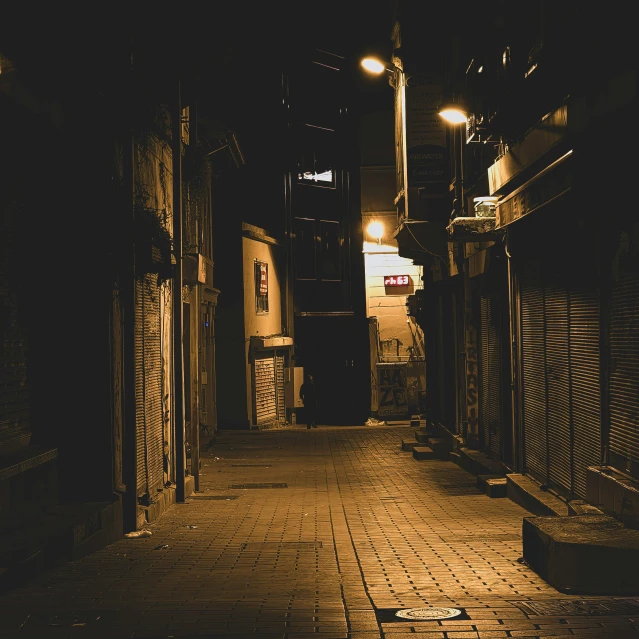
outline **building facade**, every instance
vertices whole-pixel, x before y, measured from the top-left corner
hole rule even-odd
[[[623,23],[612,9],[602,17],[573,2],[549,12],[543,2],[527,4],[529,18],[525,24],[504,4],[498,4],[467,27],[454,28],[441,48],[456,42],[457,56],[433,56],[413,34],[411,7],[398,3],[394,36],[397,104],[411,87],[411,78],[425,73],[440,82],[443,102],[448,98],[466,107],[466,118],[446,130],[449,179],[446,214],[439,219],[420,185],[421,205],[410,206],[411,172],[406,170],[408,213],[398,227],[400,253],[419,261],[433,277],[425,278],[420,319],[427,337],[428,419],[446,432],[501,463],[505,473],[523,473],[567,500],[583,498],[630,523],[637,523],[635,490],[628,490],[620,507],[605,498],[603,484],[637,485],[636,345],[636,296],[634,224],[623,203],[630,167],[619,159],[637,135],[607,136],[611,122],[623,122],[636,107],[636,78]],[[407,124],[399,112],[397,119],[398,136]],[[405,231],[423,227],[416,240]],[[594,41],[586,34],[608,34]]]

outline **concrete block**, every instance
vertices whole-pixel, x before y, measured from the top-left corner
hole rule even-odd
[[[415,438],[418,443],[428,444],[429,434],[418,429],[418,430],[415,431]]]
[[[451,451],[450,450],[448,459],[453,462],[459,465],[460,465],[461,461],[460,457],[461,457],[459,453],[455,451]]]
[[[420,426],[420,419],[419,415],[412,415],[410,421],[410,426],[414,428],[419,428]]]
[[[603,503],[600,496],[601,466],[596,466],[586,468],[586,501],[597,507],[601,507]]]
[[[539,516],[566,516],[569,514],[567,504],[563,501],[548,491],[541,489],[540,485],[524,474],[514,473],[506,475],[507,481],[507,497],[532,513]]]
[[[448,459],[449,451],[450,449],[445,439],[441,438],[429,437],[427,441],[429,446],[433,451],[435,457],[439,459]]]
[[[568,502],[568,507],[569,515],[573,516],[576,515],[603,515],[604,513],[599,509],[597,507],[590,504],[586,501],[577,499],[574,499]]]
[[[405,440],[403,439],[401,443],[401,450],[406,451],[412,451],[414,447],[418,445],[418,443],[414,441],[410,440]]]
[[[582,595],[639,595],[639,531],[626,528],[618,521],[608,515],[578,515],[570,517],[523,517],[523,558],[529,566],[552,586],[561,592]]]
[[[477,475],[477,487],[488,496],[492,498],[499,498],[507,496],[507,478],[500,475],[487,474]]]
[[[431,447],[425,446],[415,446],[413,449],[413,458],[417,460],[424,460],[436,458],[434,452]]]

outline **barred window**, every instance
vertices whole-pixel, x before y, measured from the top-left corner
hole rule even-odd
[[[269,312],[268,297],[268,263],[256,260],[255,261],[255,287],[256,313],[261,314],[265,314]]]

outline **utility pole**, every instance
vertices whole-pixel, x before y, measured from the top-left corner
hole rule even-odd
[[[180,503],[185,502],[185,413],[183,339],[183,313],[182,290],[183,273],[182,264],[182,126],[181,84],[178,78],[175,87],[174,106],[172,116],[172,157],[173,179],[173,236],[176,261],[173,282],[173,355],[174,377],[174,415],[176,470],[176,500]]]

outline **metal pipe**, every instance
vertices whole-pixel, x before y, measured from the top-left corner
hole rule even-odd
[[[522,457],[519,450],[519,443],[517,435],[517,418],[518,414],[517,407],[517,403],[520,395],[517,388],[519,376],[517,375],[518,353],[518,344],[514,306],[516,302],[514,298],[515,293],[513,283],[513,278],[511,260],[511,256],[508,250],[508,235],[506,234],[504,245],[504,251],[507,258],[508,300],[509,320],[510,342],[511,347],[510,351],[511,397],[511,417],[512,439],[512,462],[514,471],[519,473],[521,466],[521,462]]]
[[[181,503],[185,502],[185,472],[186,468],[185,451],[185,425],[184,421],[185,411],[184,382],[183,321],[182,282],[183,271],[182,264],[182,155],[181,88],[179,79],[176,84],[174,98],[175,102],[172,120],[172,157],[173,179],[173,235],[176,263],[173,280],[173,293],[172,297],[173,315],[173,339],[174,415],[173,426],[175,430],[176,476],[176,501]]]

